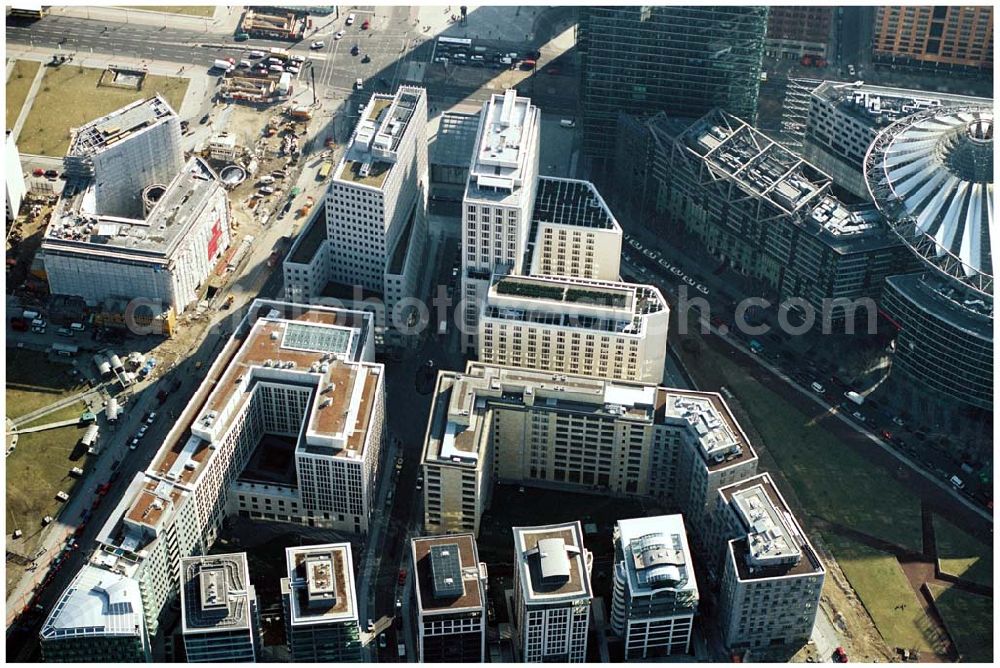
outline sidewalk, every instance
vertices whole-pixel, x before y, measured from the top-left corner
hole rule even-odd
[[[169,25],[174,28],[203,31],[219,34],[230,33],[235,26],[229,27],[231,20],[224,11],[226,7],[217,7],[215,14],[212,18],[153,11],[149,9],[136,9],[119,7],[71,6],[53,6],[50,13],[54,16],[61,16],[116,23],[149,25],[158,27]]]

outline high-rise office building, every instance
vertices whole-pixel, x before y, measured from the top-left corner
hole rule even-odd
[[[302,301],[321,296],[337,297],[352,307],[362,308],[360,297],[378,296],[385,306],[374,310],[377,328],[384,331],[386,345],[406,344],[394,322],[405,323],[412,311],[401,306],[396,321],[392,316],[402,298],[416,297],[427,261],[425,250],[427,242],[426,206],[428,183],[427,96],[422,88],[401,85],[394,95],[374,94],[363,108],[357,126],[338,165],[334,168],[323,211],[317,213],[291,250],[284,264],[286,298]]]
[[[880,6],[875,8],[875,25],[873,39],[873,60],[877,63],[937,68],[950,67],[991,70],[993,65],[993,8],[991,4],[962,6],[928,6]]]
[[[417,615],[418,659],[420,663],[483,663],[485,659],[487,617],[486,612],[486,565],[480,562],[474,536],[470,534],[456,534],[440,537],[413,538],[411,542],[411,556],[414,587],[416,594]]]
[[[587,636],[593,591],[591,585],[592,555],[584,546],[582,529],[579,521],[555,525],[513,528],[515,546],[513,616],[515,634],[514,645],[517,658],[523,662],[549,662],[580,663],[586,661]]]
[[[365,534],[373,508],[383,436],[383,366],[374,363],[373,316],[365,312],[256,300],[219,353],[188,406],[184,408],[146,470],[136,474],[98,534],[89,565],[122,575],[138,585],[148,634],[157,635],[162,615],[177,595],[181,559],[210,551],[228,513],[268,520],[288,521]],[[101,606],[101,599],[83,599],[90,605]]]
[[[872,207],[849,207],[831,193],[832,179],[809,163],[738,118],[718,109],[697,120],[656,117],[648,124],[657,149],[652,170],[657,183],[657,208],[672,222],[697,237],[704,250],[738,272],[759,281],[805,317],[807,303],[817,322],[866,317],[875,318],[874,300],[879,297],[886,277],[909,270],[912,259],[898,239],[885,228],[881,214]]]
[[[483,107],[462,208],[462,252],[461,299],[464,326],[463,345],[466,349],[475,349],[478,316],[493,273],[498,269],[507,268],[514,273],[523,273],[523,254],[529,235],[537,181],[539,153],[540,113],[528,98],[519,96],[515,90],[510,89],[501,94],[493,94]]]
[[[448,371],[439,373],[422,455],[426,486],[424,494],[425,531],[436,534],[464,531],[478,532],[482,512],[488,505],[493,483],[532,484],[620,496],[643,496],[679,507],[699,531],[717,489],[756,473],[757,456],[720,395],[666,388],[654,383],[615,381],[469,362],[464,374]]]
[[[708,542],[708,572],[711,577],[720,578],[717,611],[723,642],[733,650],[783,645],[798,645],[809,641],[818,609],[825,572],[824,566],[768,474],[764,473],[719,490]]]
[[[43,661],[50,663],[90,663],[145,662],[149,660],[150,644],[143,616],[142,597],[138,583],[123,575],[89,565],[85,565],[58,599],[41,629],[40,642]]]
[[[678,116],[699,117],[717,106],[752,121],[756,118],[759,82],[768,14],[767,7],[737,6],[650,6],[583,6],[579,8],[578,47],[582,57],[580,105],[583,121],[584,152],[598,159],[612,159],[615,145],[615,125],[619,112],[651,116],[661,111]]]
[[[256,593],[250,579],[246,553],[232,554],[188,557],[180,561],[180,589],[182,632],[187,662],[240,663],[261,660],[262,640]]]
[[[287,577],[281,579],[281,586],[286,642],[292,662],[323,663],[361,662],[362,655],[352,555],[350,542],[285,548]]]
[[[798,6],[787,6],[775,5],[768,8],[768,21],[765,45],[765,54],[772,58],[789,60],[797,60],[808,56],[821,59],[828,59],[828,44],[832,36],[833,16],[836,8],[829,6],[810,5]]]
[[[689,652],[694,619],[698,611],[699,593],[682,515],[662,516],[620,520],[616,524],[614,534],[614,583],[611,622],[613,633],[624,641],[625,659],[647,659]]]
[[[149,185],[167,186],[181,169],[184,161],[179,117],[163,97],[157,95],[149,99],[139,100],[89,123],[75,130],[63,164],[67,180],[92,183],[96,214],[130,218],[142,217],[144,209],[144,191]]]

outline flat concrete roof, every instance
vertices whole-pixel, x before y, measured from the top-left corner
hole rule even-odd
[[[345,542],[285,548],[287,577],[283,584],[283,593],[289,595],[291,623],[295,626],[356,621],[358,617],[351,545]]]
[[[473,610],[485,610],[485,593],[481,580],[478,552],[474,536],[470,534],[456,534],[454,535],[415,538],[411,540],[411,557],[413,565],[418,608],[424,615],[466,612]],[[435,574],[432,565],[432,549],[448,551],[453,545],[457,552],[459,575],[461,581],[460,596],[442,597],[435,596],[434,584]]]
[[[521,582],[521,589],[527,605],[538,604],[570,603],[584,599],[589,600],[593,598],[590,580],[589,554],[585,551],[580,523],[576,522],[533,527],[514,527],[515,563]]]

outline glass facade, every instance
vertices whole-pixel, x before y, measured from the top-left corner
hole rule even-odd
[[[697,117],[718,106],[751,122],[756,118],[759,82],[768,14],[767,7],[734,7],[632,6],[628,7],[580,7],[577,39],[582,61],[581,100],[585,152],[590,156],[613,157],[616,120],[619,112],[650,116],[663,110],[671,115]]]

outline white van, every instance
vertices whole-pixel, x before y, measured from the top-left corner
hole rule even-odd
[[[566,128],[575,128],[575,121],[568,119],[562,119],[560,122],[560,126]]]
[[[33,320],[39,318],[40,315],[39,312],[32,310],[26,310],[22,313],[22,317],[26,320]]]
[[[354,13],[350,13],[347,17],[345,23],[345,25],[349,26],[353,25],[354,22],[356,17]]]
[[[258,50],[253,50],[248,53],[250,58],[261,58],[265,56],[265,52]]]
[[[85,327],[82,323],[70,323],[69,329],[75,332],[80,332],[84,331]]]
[[[957,476],[953,475],[950,479],[950,482],[955,488],[960,490],[964,488],[965,486],[964,482]]]

